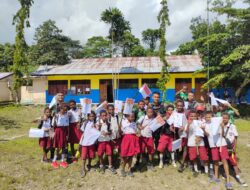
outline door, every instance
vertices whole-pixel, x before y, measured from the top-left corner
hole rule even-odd
[[[188,92],[192,90],[192,79],[190,78],[176,78],[175,81],[175,91],[177,92],[182,89],[184,85],[188,87]]]
[[[112,79],[102,79],[104,80],[100,80],[99,84],[100,94],[100,102],[102,102],[106,100],[109,102],[113,102],[113,92]]]
[[[206,94],[206,90],[202,90],[202,88],[201,88],[203,84],[207,81],[205,78],[196,78],[195,81],[195,97],[196,101],[200,102],[200,98],[202,95],[205,99],[207,97]]]

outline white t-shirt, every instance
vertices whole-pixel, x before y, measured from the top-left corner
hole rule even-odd
[[[185,130],[186,132],[187,130],[188,138],[188,145],[189,147],[193,147],[196,146],[196,137],[197,139],[196,133],[196,129],[197,131],[199,126],[200,127],[201,122],[197,122],[195,125],[194,122],[192,122],[189,127],[189,128],[188,132],[187,129],[188,125],[186,125]],[[197,146],[204,146],[204,141],[202,137],[200,137],[199,145]]]
[[[152,137],[152,131],[148,126],[149,123],[152,122],[153,118],[148,118],[147,114],[146,116],[141,116],[137,122],[139,124],[143,126],[141,127],[145,127],[145,128],[141,130],[141,136],[144,137],[148,137],[148,138]]]
[[[42,128],[40,129],[47,130],[51,128],[51,120],[49,117],[47,120],[43,120]],[[45,137],[49,137],[49,132],[47,131],[45,131]]]
[[[56,121],[57,127],[65,127],[69,126],[69,117],[67,113],[66,113],[63,115],[61,115],[60,113],[56,115],[57,119]]]
[[[91,128],[94,127],[94,122],[92,121],[87,121],[83,123],[81,127],[81,130],[82,132],[86,131]],[[87,123],[86,124],[86,122],[87,122]]]
[[[70,117],[70,123],[75,123],[80,121],[81,117],[81,111],[78,109],[72,110],[74,109],[70,109],[68,112]]]
[[[120,135],[118,126],[118,122],[119,122],[117,117],[115,116],[111,116],[110,119],[110,126],[112,131],[111,138],[112,139],[116,139],[120,138]]]
[[[90,141],[90,136],[93,137],[93,133],[94,123],[93,121],[87,121],[87,123],[83,123],[82,127],[81,125],[81,130],[84,132],[80,140],[79,144],[83,146],[88,146],[93,145],[96,141],[96,139],[92,142],[92,138]],[[86,142],[86,138],[88,139]],[[95,130],[97,130],[99,132],[96,128]],[[92,143],[90,143],[91,141]]]
[[[177,128],[185,127],[187,123],[187,119],[185,115],[185,113],[178,113],[177,111],[173,111],[173,112],[167,121],[169,125],[172,125]]]
[[[208,140],[210,148],[212,148],[216,147],[216,144],[218,140],[220,135],[218,134],[213,135],[215,134],[213,134],[212,123],[209,123],[205,122],[205,130],[208,134]]]
[[[226,134],[227,128],[229,128],[228,132],[226,136],[227,139],[228,138],[229,139],[232,144],[235,139],[235,137],[238,137],[238,133],[236,128],[235,125],[234,125],[230,123],[228,123],[224,128],[224,135]],[[222,146],[226,146],[227,144],[225,138],[221,136],[223,135],[221,135],[222,133],[222,128],[220,128],[219,133],[220,135],[218,140],[216,144],[218,146],[216,147]]]
[[[122,121],[122,125],[121,130],[122,130],[124,134],[136,134],[137,127],[135,122],[130,122],[126,119],[123,119]]]
[[[97,125],[99,125],[100,122],[101,125],[100,130],[101,134],[99,138],[98,139],[99,143],[100,142],[110,141],[111,139],[111,135],[104,135],[101,133],[108,133],[109,132],[108,129],[108,125],[104,122],[103,121],[101,118],[99,123],[99,121],[97,121]]]

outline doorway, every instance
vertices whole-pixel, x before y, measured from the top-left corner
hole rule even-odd
[[[113,101],[113,90],[112,79],[102,79],[99,81],[100,97],[100,103],[106,100],[110,103],[114,102]]]
[[[206,90],[202,90],[202,85],[208,80],[204,78],[196,78],[195,81],[195,99],[199,102],[200,100],[200,98],[202,95],[205,99],[206,102],[206,96],[207,98],[206,94]]]

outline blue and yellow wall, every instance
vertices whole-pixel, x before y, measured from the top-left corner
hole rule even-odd
[[[70,99],[74,99],[75,101],[79,103],[79,99],[82,98],[88,98],[92,99],[93,103],[99,103],[100,99],[99,82],[99,80],[104,79],[112,79],[112,74],[100,74],[98,75],[59,75],[49,76],[47,77],[48,81],[53,80],[68,80],[68,93],[65,97],[65,101],[69,101]],[[171,73],[171,77],[169,82],[166,85],[167,89],[166,93],[166,97],[168,101],[172,102],[174,101],[175,93],[175,79],[187,78],[191,78],[192,80],[192,90],[195,91],[195,78],[205,78],[205,75],[201,73],[200,74],[186,73]],[[91,89],[90,94],[84,95],[73,95],[69,93],[70,91],[70,81],[73,80],[89,80],[91,81],[90,86]],[[117,85],[115,81],[114,85],[114,89],[118,91],[118,100],[123,100],[123,101],[127,98],[133,98],[137,101],[141,99],[142,99],[142,97],[140,93],[138,93],[138,89],[117,89]],[[138,87],[140,88],[142,85],[142,79],[152,79],[159,78],[161,74],[119,74],[119,79],[138,79]],[[48,103],[52,100],[53,96],[48,94],[48,87],[47,85],[46,94],[46,103]],[[159,92],[159,89],[151,89],[152,92],[157,91]]]

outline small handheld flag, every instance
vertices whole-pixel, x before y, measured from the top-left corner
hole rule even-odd
[[[142,94],[143,98],[149,97],[152,92],[151,91],[147,85],[146,83],[144,84],[143,85],[140,89],[139,92]]]
[[[56,105],[57,100],[56,102],[56,97],[55,95],[49,105],[49,109],[50,109],[55,105]]]

